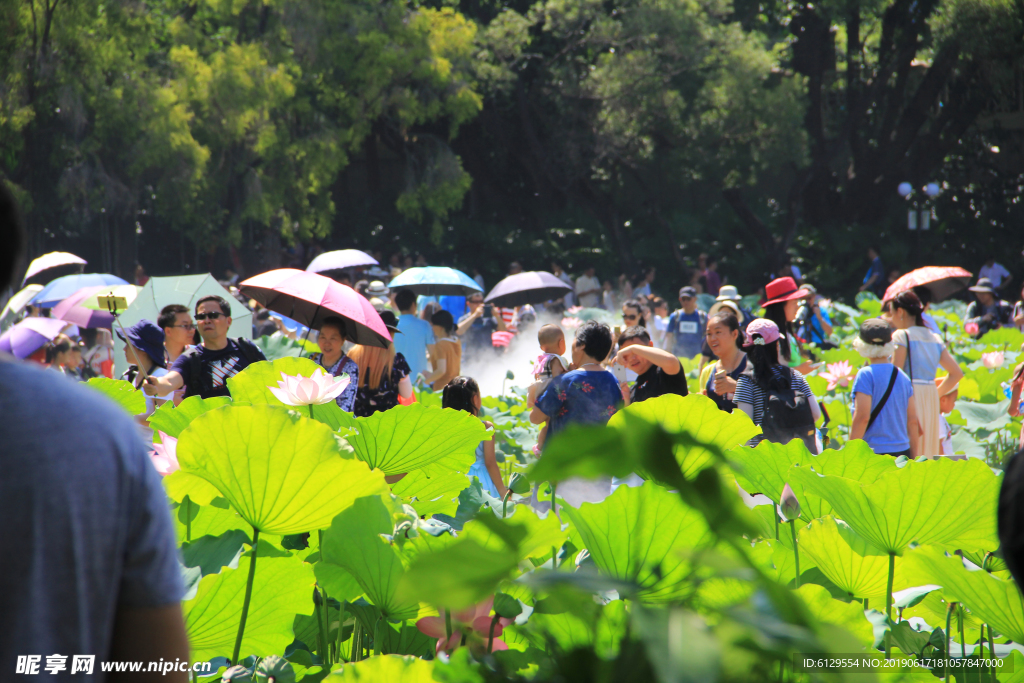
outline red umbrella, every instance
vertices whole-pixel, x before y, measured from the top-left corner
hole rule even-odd
[[[919,286],[927,288],[932,296],[932,301],[939,302],[948,298],[968,285],[972,278],[972,273],[960,267],[950,267],[930,266],[917,269],[903,275],[886,290],[883,301],[890,300],[900,293]]]
[[[241,292],[271,310],[282,314],[308,327],[318,329],[327,317],[339,317],[344,321],[346,338],[356,344],[386,348],[393,339],[380,316],[367,299],[351,288],[319,274],[288,268],[266,272],[243,281],[239,286]]]

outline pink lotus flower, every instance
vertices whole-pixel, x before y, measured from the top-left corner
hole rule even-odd
[[[172,437],[160,431],[158,431],[162,443],[153,443],[153,449],[149,455],[156,470],[163,476],[167,476],[179,470],[179,465],[176,455],[177,438]]]
[[[579,327],[582,323],[581,319],[570,317],[564,317],[561,322],[561,326],[564,328],[574,330]]]
[[[569,308],[565,311],[568,315],[573,315],[583,310],[583,306],[574,306]]]
[[[451,638],[447,638],[444,610],[442,616],[421,618],[416,624],[417,629],[430,637],[437,638],[436,653],[444,651],[449,653],[461,645],[464,636],[469,647],[481,650],[486,650],[493,618],[491,614],[494,599],[493,595],[474,607],[451,612],[452,630]],[[492,651],[508,649],[507,643],[499,639],[504,627],[512,623],[513,619],[502,617],[494,624]]]
[[[965,332],[971,336],[977,336],[979,332],[979,327],[977,323],[966,323],[964,326]]]
[[[827,365],[827,372],[820,372],[819,376],[828,381],[828,390],[833,390],[838,386],[847,387],[854,377],[854,370],[848,361],[841,361],[839,362]]]
[[[348,376],[334,377],[318,368],[311,377],[291,376],[282,372],[282,378],[278,383],[278,387],[268,387],[271,392],[283,403],[291,406],[318,405],[327,403],[335,399],[348,387],[350,380]]]
[[[1003,364],[1005,359],[1003,352],[999,351],[994,352],[984,353],[983,354],[981,359],[984,366],[989,369],[1000,368]]]

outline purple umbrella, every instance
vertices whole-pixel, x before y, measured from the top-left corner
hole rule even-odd
[[[572,291],[572,288],[550,273],[542,271],[530,271],[509,276],[499,282],[486,297],[485,302],[508,308],[529,304],[540,303],[559,298]]]
[[[35,284],[45,285],[56,278],[71,274],[81,273],[87,261],[73,254],[65,252],[50,252],[35,259],[30,263],[23,281],[22,285]]]
[[[113,319],[112,313],[87,308],[81,305],[86,299],[110,287],[104,286],[98,287],[87,287],[63,300],[53,308],[51,313],[52,317],[74,324],[82,328],[101,328],[112,329]]]
[[[6,352],[23,359],[28,357],[48,342],[53,340],[69,323],[63,320],[48,318],[29,317],[0,335],[0,351]]]
[[[355,267],[377,265],[378,261],[363,251],[353,249],[326,252],[316,257],[306,268],[306,272],[323,273],[330,271],[338,271]]]

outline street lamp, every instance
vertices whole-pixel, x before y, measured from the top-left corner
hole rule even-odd
[[[908,230],[930,230],[931,207],[929,201],[941,194],[941,187],[938,183],[932,182],[928,183],[918,190],[909,182],[901,182],[898,187],[898,193],[905,199],[912,203],[912,207],[908,212]]]

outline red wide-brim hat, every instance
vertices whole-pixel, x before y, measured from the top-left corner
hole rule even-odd
[[[765,290],[768,301],[763,305],[765,306],[790,300],[804,298],[810,294],[809,290],[798,288],[792,277],[782,277],[774,280],[766,285]]]

